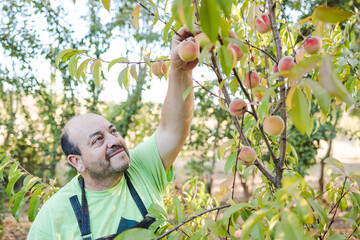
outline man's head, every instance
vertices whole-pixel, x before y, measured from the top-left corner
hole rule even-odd
[[[129,158],[129,153],[124,140],[117,131],[114,125],[104,118],[96,114],[87,113],[89,114],[78,115],[68,121],[63,130],[61,137],[61,145],[66,156],[70,164],[76,168],[83,176],[88,174],[91,177],[99,180],[116,175],[123,172],[128,168],[130,163]]]

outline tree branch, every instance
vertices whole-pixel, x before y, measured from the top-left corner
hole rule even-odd
[[[213,211],[218,210],[225,208],[227,208],[231,206],[230,204],[226,204],[221,206],[209,209],[194,216],[188,219],[177,225],[176,226],[165,233],[156,238],[156,240],[163,238],[179,228],[185,224],[195,219],[196,218],[201,216],[205,214]]]

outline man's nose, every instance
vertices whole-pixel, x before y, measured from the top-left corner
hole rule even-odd
[[[107,139],[107,146],[108,148],[112,148],[112,147],[117,145],[121,145],[120,138],[111,134],[108,134]]]

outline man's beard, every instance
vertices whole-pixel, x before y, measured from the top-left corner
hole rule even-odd
[[[121,146],[115,146],[107,152],[105,158],[106,162],[100,162],[99,165],[95,166],[94,165],[88,166],[86,168],[87,173],[94,179],[101,181],[110,178],[116,178],[123,174],[127,169],[130,165],[130,158],[128,150],[125,147]],[[123,149],[128,157],[128,162],[123,161],[126,159],[122,159],[120,160],[125,162],[124,163],[117,167],[113,167],[111,164],[110,157],[113,153],[120,149]]]

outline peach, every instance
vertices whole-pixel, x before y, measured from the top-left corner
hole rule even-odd
[[[298,49],[296,51],[295,59],[296,57],[296,62],[298,63],[302,61],[303,59],[304,61],[304,49],[302,48]]]
[[[314,54],[318,53],[322,46],[322,39],[320,37],[314,36],[312,36],[308,38],[304,41],[303,47],[306,53],[310,54]]]
[[[277,64],[276,62],[273,66],[272,71],[274,73],[278,73],[278,71],[279,73]]]
[[[256,159],[257,158],[256,153],[254,149],[248,146],[243,146],[240,151],[239,156],[238,154],[238,159],[239,159],[241,163],[247,166],[252,165]]]
[[[228,48],[232,48],[235,52],[236,53],[236,57],[237,61],[242,59],[242,58],[245,54],[238,46],[231,43],[229,43]]]
[[[228,49],[230,52],[232,59],[233,63],[232,68],[234,68],[236,66],[237,62],[237,55],[234,49],[233,48],[229,48],[228,46]]]
[[[154,62],[151,66],[151,70],[154,75],[160,77],[164,76],[166,73],[168,68],[166,64],[162,61],[160,62]]]
[[[286,71],[290,71],[290,70],[295,64],[294,57],[290,56],[286,56],[282,58],[279,62],[278,66],[278,70],[281,72]]]
[[[244,83],[245,86],[250,89],[257,87],[260,83],[260,78],[258,73],[254,71],[249,71],[251,72],[247,72],[246,77]]]
[[[265,120],[263,124],[263,128],[266,133],[271,136],[275,136],[280,135],[283,131],[285,127],[285,124],[283,120],[280,116],[268,116]]]
[[[229,110],[232,115],[237,117],[242,116],[245,112],[247,108],[247,105],[245,101],[241,99],[234,99],[229,105]]]
[[[199,56],[200,52],[199,47],[195,42],[191,41],[182,41],[179,46],[178,53],[181,59],[186,62],[189,62],[194,60]]]
[[[200,50],[204,48],[207,44],[211,42],[208,36],[203,32],[202,32],[198,34],[194,37],[196,43],[197,43],[200,48]],[[214,47],[214,45],[212,45],[211,49],[215,48]]]
[[[255,26],[258,32],[263,33],[269,32],[271,29],[270,18],[269,14],[265,13],[260,14],[255,21]]]

